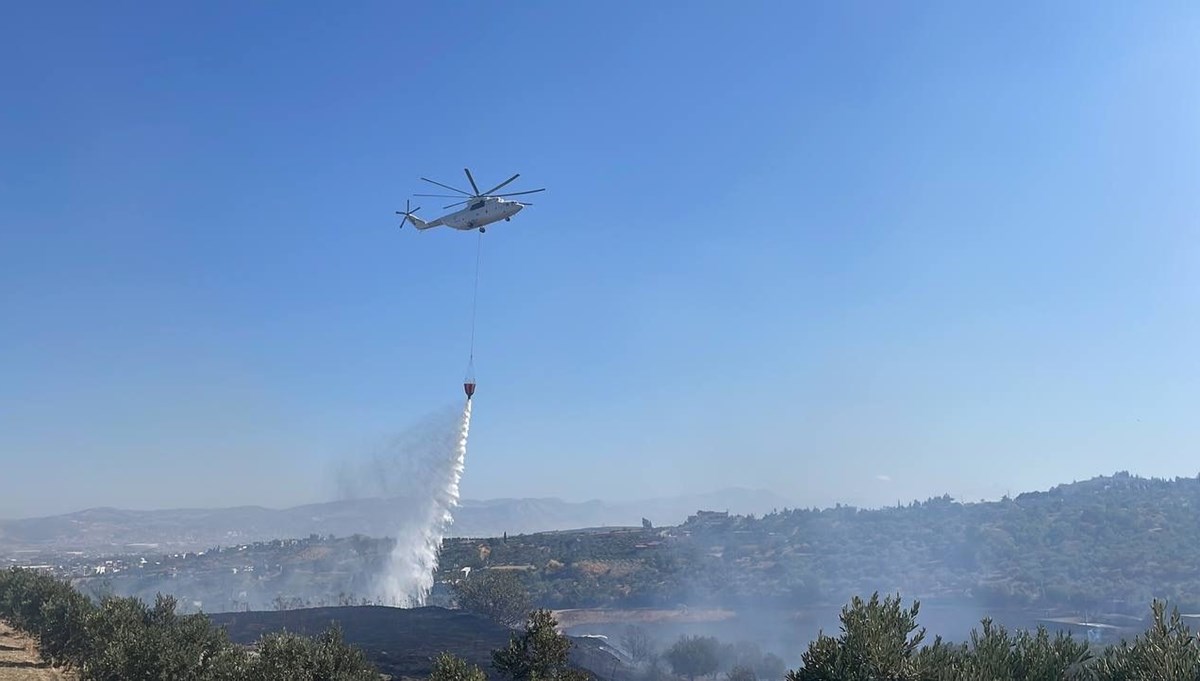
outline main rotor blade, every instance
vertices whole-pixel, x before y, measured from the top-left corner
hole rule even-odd
[[[413,196],[426,197],[454,198],[458,197],[455,195],[428,194],[413,194]]]
[[[468,199],[468,200],[459,201],[459,202],[448,205],[443,207],[443,209],[447,209],[451,208],[455,206],[461,205],[469,202],[472,199]]]
[[[483,193],[483,195],[492,195],[496,191],[510,183],[519,177],[519,174],[514,174],[513,176],[504,182]]]
[[[475,192],[475,196],[479,196],[480,193],[476,184],[468,168],[463,168],[469,180],[471,185]]]
[[[540,189],[531,190],[511,193],[491,195],[498,197],[504,197],[520,195],[535,193],[545,191],[545,187]]]
[[[440,186],[444,188],[449,189],[463,195],[472,196],[471,194],[463,190],[438,182],[422,177],[418,179]]]

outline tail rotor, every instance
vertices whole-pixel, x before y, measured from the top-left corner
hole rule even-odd
[[[403,216],[401,221],[400,228],[403,228],[405,222],[410,221],[417,223],[413,219],[413,215],[416,211],[421,210],[419,206],[415,208],[411,208],[411,204],[409,200],[406,200],[406,209],[404,212],[398,211],[395,213]]]

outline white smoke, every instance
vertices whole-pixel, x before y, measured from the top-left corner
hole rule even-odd
[[[413,502],[428,498],[429,488],[445,476],[445,469],[439,463],[455,453],[458,443],[457,435],[461,421],[461,413],[456,406],[449,406],[432,413],[401,431],[370,453],[339,462],[334,472],[338,498],[345,499],[383,498]]]
[[[438,446],[437,440],[424,440],[433,447],[426,451],[408,451],[407,463],[421,474],[409,478],[418,484],[409,488],[414,503],[412,517],[403,519],[396,533],[396,543],[378,585],[382,602],[401,607],[418,607],[423,605],[433,586],[439,550],[447,528],[453,520],[453,509],[457,507],[459,499],[459,483],[464,470],[471,415],[471,401],[468,400],[458,422],[457,436],[452,447]],[[374,468],[378,474],[387,469],[386,465]],[[388,484],[380,479],[385,488]]]

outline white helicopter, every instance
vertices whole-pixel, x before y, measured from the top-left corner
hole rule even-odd
[[[504,198],[545,191],[544,188],[519,192],[500,194],[493,193],[519,178],[519,174],[515,174],[504,182],[485,192],[480,192],[469,170],[463,168],[475,193],[471,193],[422,177],[422,180],[459,193],[467,198],[443,207],[447,209],[466,203],[465,207],[455,212],[427,222],[413,215],[420,207],[409,209],[410,204],[406,201],[406,211],[395,211],[403,216],[400,227],[404,226],[405,221],[411,222],[419,231],[443,225],[454,229],[468,231],[477,229],[482,233],[486,231],[486,225],[503,219],[507,221],[526,206],[531,204]],[[458,195],[424,194],[417,194],[414,196],[431,197],[458,198]]]

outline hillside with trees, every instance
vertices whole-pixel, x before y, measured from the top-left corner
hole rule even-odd
[[[1148,479],[1120,473],[991,502],[961,503],[946,496],[884,508],[780,509],[759,517],[700,511],[678,526],[607,528],[444,540],[431,605],[451,605],[465,574],[512,573],[527,592],[532,606],[556,609],[701,607],[835,610],[854,595],[875,592],[909,594],[933,607],[967,604],[981,613],[1016,608],[1043,616],[1103,612],[1142,618],[1152,598],[1168,599],[1190,613],[1200,608],[1200,478]],[[159,592],[174,594],[184,612],[279,609],[371,603],[370,586],[392,547],[392,540],[356,536],[340,538],[313,536],[156,557],[32,557],[89,594],[135,595],[148,602]]]
[[[972,602],[981,606],[1115,612],[1141,616],[1152,598],[1167,599],[1189,612],[1200,608],[1200,478],[1150,479],[1120,473],[991,502],[961,503],[946,496],[876,510],[842,506],[824,509],[781,509],[760,517],[701,511],[676,527],[544,533],[484,539],[452,539],[443,543],[440,578],[450,583],[461,579],[463,568],[512,570],[521,576],[536,605],[555,608],[765,604],[793,607],[836,605],[859,593],[905,593],[929,602]]]

